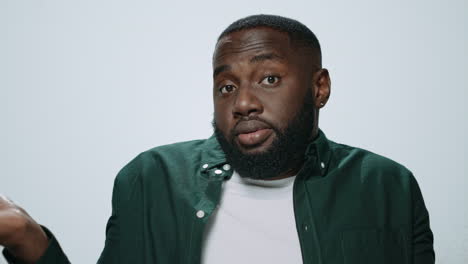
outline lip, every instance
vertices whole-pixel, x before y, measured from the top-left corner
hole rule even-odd
[[[255,120],[250,120],[248,121],[242,121],[238,123],[235,127],[234,132],[236,136],[240,134],[246,134],[255,132],[262,129],[270,129],[270,126],[265,123],[261,121]]]
[[[267,140],[273,132],[273,129],[265,123],[257,120],[252,120],[248,121],[243,121],[238,124],[235,128],[234,132],[240,144],[246,147],[251,147],[259,145]]]

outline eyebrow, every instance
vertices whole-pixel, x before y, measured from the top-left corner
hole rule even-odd
[[[284,58],[280,56],[275,53],[271,52],[272,53],[266,53],[257,55],[251,58],[249,62],[252,63],[257,63],[262,62],[268,60],[276,60],[280,61],[284,60]]]
[[[257,55],[253,57],[249,60],[249,63],[257,63],[262,62],[268,60],[273,60],[282,61],[285,59],[275,53],[271,52],[272,53],[266,53]],[[217,67],[216,67],[213,72],[213,78],[214,78],[221,73],[225,71],[229,71],[231,68],[231,66],[229,65],[221,65]]]
[[[219,74],[224,71],[227,71],[231,69],[231,66],[229,65],[223,65],[216,67],[214,71],[213,72],[213,78],[217,76]]]

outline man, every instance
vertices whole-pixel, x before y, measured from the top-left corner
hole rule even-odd
[[[258,15],[241,19],[230,25],[219,37],[213,58],[214,135],[207,140],[198,140],[157,147],[139,155],[120,171],[115,181],[112,201],[113,211],[106,228],[106,243],[98,263],[388,263],[434,263],[433,237],[429,224],[429,217],[416,181],[410,171],[393,161],[370,152],[329,141],[318,127],[319,111],[326,103],[330,94],[330,78],[327,70],[322,68],[320,45],[314,34],[304,25],[292,19],[268,15]],[[51,232],[40,226],[19,207],[3,197],[0,202],[0,243],[6,246],[5,256],[14,264],[17,259],[29,263],[68,263],[67,259]]]

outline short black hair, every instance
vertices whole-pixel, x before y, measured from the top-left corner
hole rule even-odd
[[[247,29],[259,27],[268,27],[288,34],[292,42],[300,43],[312,49],[317,57],[320,68],[322,59],[320,43],[315,35],[307,26],[296,20],[290,18],[274,15],[258,14],[260,15],[253,15],[242,18],[232,23],[222,32],[218,38],[218,41],[225,36],[231,33]]]

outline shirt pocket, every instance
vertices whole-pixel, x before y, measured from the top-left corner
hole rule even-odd
[[[408,257],[408,237],[404,229],[391,230],[381,229],[360,229],[358,230],[347,230],[342,233],[342,248],[345,264],[409,264]]]

